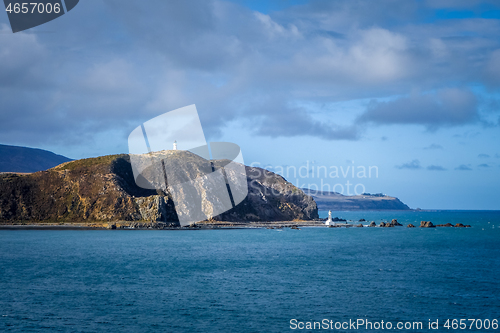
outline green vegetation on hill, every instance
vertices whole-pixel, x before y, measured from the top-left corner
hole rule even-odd
[[[98,165],[109,165],[113,162],[119,158],[127,158],[128,155],[124,154],[118,154],[116,155],[108,155],[94,158],[90,158],[71,161],[69,162],[63,163],[55,167],[54,169],[59,171],[70,170],[75,170],[81,168],[86,168]]]

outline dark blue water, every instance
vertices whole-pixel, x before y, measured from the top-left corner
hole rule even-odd
[[[135,332],[273,332],[300,331],[290,329],[290,320],[343,322],[362,318],[374,322],[422,321],[425,329],[409,331],[427,331],[427,321],[439,319],[440,331],[452,331],[442,327],[446,319],[500,319],[500,212],[477,212],[473,213],[449,213],[447,222],[444,215],[426,216],[425,220],[454,223],[464,215],[473,228],[410,229],[406,228],[303,228],[299,230],[283,230],[135,231],[0,231],[0,331]],[[379,213],[365,213],[362,217],[370,221]],[[400,220],[414,218],[398,212]],[[388,220],[396,215],[386,213]]]

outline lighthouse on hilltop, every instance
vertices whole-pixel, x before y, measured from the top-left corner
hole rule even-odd
[[[173,146],[173,150],[177,150],[177,141],[174,141]]]

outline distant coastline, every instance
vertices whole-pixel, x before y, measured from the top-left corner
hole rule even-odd
[[[319,210],[325,210],[340,211],[344,210],[349,211],[355,211],[382,210],[393,211],[395,210],[408,211],[412,209],[397,198],[380,193],[376,194],[364,193],[360,195],[350,196],[346,196],[340,193],[336,192],[322,191],[304,188],[302,188],[302,191],[313,198],[317,204]]]

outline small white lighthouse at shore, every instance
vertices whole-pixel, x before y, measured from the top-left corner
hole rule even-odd
[[[177,150],[177,141],[174,141],[173,146],[173,150]]]
[[[327,222],[326,220],[325,225],[333,225],[332,220],[332,214],[331,210],[329,210]]]

